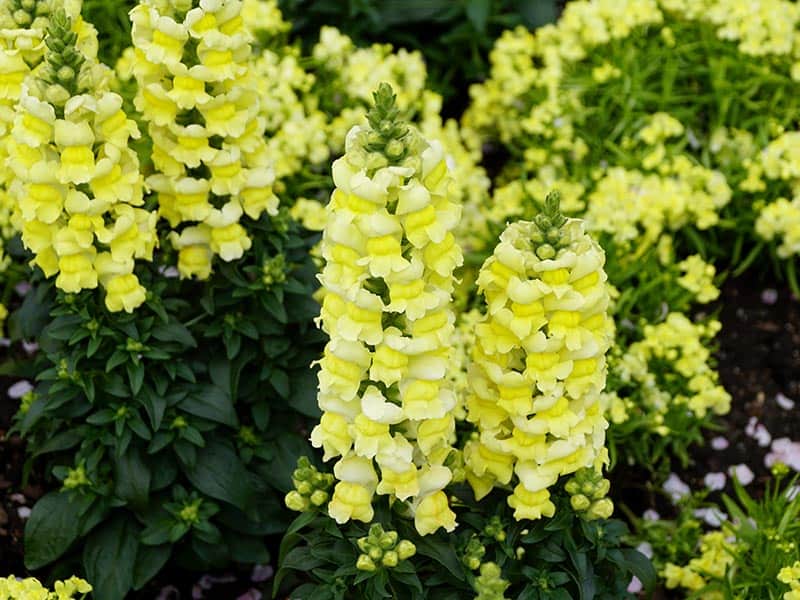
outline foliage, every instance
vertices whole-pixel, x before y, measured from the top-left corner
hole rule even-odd
[[[90,292],[69,296],[40,281],[19,310],[29,316],[49,309],[52,320],[41,332],[25,331],[40,340],[42,351],[37,360],[39,384],[18,415],[17,429],[27,438],[34,461],[43,462],[62,485],[37,503],[26,529],[26,565],[36,570],[62,557],[71,561],[82,547],[82,563],[100,598],[122,598],[129,588],[139,589],[171,558],[191,567],[222,565],[232,560],[250,563],[269,560],[264,536],[281,533],[286,516],[281,499],[289,488],[296,455],[304,449],[308,417],[316,417],[315,374],[308,366],[319,352],[320,337],[310,321],[319,310],[312,298],[315,268],[307,250],[319,237],[301,229],[285,216],[247,224],[258,235],[246,260],[220,267],[206,284],[178,279],[156,265],[139,271],[149,290],[144,306],[129,316],[110,315]],[[284,257],[283,280],[264,283],[264,267],[277,256]]]
[[[280,0],[281,9],[292,23],[293,35],[302,39],[304,47],[310,47],[322,25],[336,24],[360,46],[387,42],[397,47],[421,51],[425,57],[430,76],[430,87],[445,97],[448,114],[454,115],[464,109],[465,98],[459,94],[468,83],[481,80],[488,74],[487,54],[493,42],[503,30],[519,25],[532,28],[551,22],[556,18],[559,2],[552,0],[521,1],[517,0],[402,1],[349,0],[345,2],[334,0]]]
[[[367,535],[369,526],[353,522],[339,526],[328,517],[312,511],[301,514],[290,526],[282,544],[275,590],[292,590],[292,598],[344,599],[355,590],[359,597],[370,598],[452,599],[470,597],[475,591],[481,565],[496,564],[508,584],[507,597],[528,599],[561,598],[634,598],[625,591],[632,575],[639,577],[649,588],[656,576],[645,557],[623,543],[627,527],[619,520],[582,520],[569,507],[569,496],[561,491],[554,495],[557,507],[555,519],[516,522],[502,492],[496,492],[478,503],[467,486],[454,487],[458,518],[462,525],[454,534],[439,533],[420,537],[399,504],[378,503],[374,522],[382,524],[384,530],[396,530],[400,540],[410,540],[416,547],[416,554],[394,567],[380,567],[373,571],[360,570],[356,565],[361,551],[357,540]]]
[[[767,485],[762,498],[754,498],[738,481],[734,480],[735,498],[723,494],[721,503],[709,502],[704,493],[696,493],[681,501],[679,514],[674,521],[660,520],[653,521],[637,520],[637,537],[647,541],[654,553],[653,560],[668,589],[683,588],[687,598],[724,598],[753,597],[775,599],[783,598],[789,582],[779,578],[780,571],[800,560],[800,550],[797,545],[800,498],[796,492],[797,477],[785,479],[786,467],[781,466],[773,471],[776,475]],[[720,528],[705,532],[694,514],[700,506],[723,517]]]

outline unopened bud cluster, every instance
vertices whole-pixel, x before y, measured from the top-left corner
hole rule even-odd
[[[318,471],[304,455],[297,460],[297,467],[292,474],[292,481],[295,489],[286,494],[285,503],[289,509],[299,512],[303,512],[324,506],[328,501],[330,497],[329,491],[335,481],[332,474]]]
[[[368,535],[357,540],[358,547],[361,552],[357,560],[356,566],[359,570],[368,571],[374,571],[381,566],[388,568],[396,567],[400,562],[416,554],[416,547],[410,540],[399,540],[397,531],[384,531],[382,524],[374,524],[370,527]]]
[[[485,562],[480,567],[480,575],[475,579],[474,588],[476,593],[475,600],[505,600],[504,592],[511,585],[507,580],[503,579],[500,567],[495,562]]]
[[[464,565],[471,570],[475,570],[479,569],[482,563],[482,560],[486,552],[485,546],[481,542],[477,535],[473,535],[470,539],[465,548],[461,560]]]
[[[569,479],[565,485],[565,489],[570,495],[570,505],[584,520],[606,519],[610,517],[613,512],[613,502],[606,497],[610,488],[610,482],[602,476],[601,472],[593,468],[582,468],[576,472],[574,476]]]

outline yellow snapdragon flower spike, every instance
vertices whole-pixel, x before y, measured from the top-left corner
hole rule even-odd
[[[518,482],[508,501],[518,519],[552,516],[555,510],[547,490],[562,476],[603,461],[606,422],[600,408],[600,394],[606,382],[605,354],[613,338],[613,323],[607,314],[609,301],[602,249],[585,233],[583,221],[564,218],[559,211],[557,194],[548,195],[545,210],[533,222],[519,221],[507,227],[493,253],[482,266],[477,282],[487,304],[487,313],[478,325],[469,376],[470,390],[466,400],[467,418],[478,430],[464,448],[467,477],[478,499],[489,492],[493,484],[509,484],[515,475]]]
[[[329,512],[338,521],[371,519],[372,511],[366,508],[375,492],[409,502],[419,533],[428,534],[442,527],[451,532],[456,524],[444,489],[453,476],[446,465],[455,433],[455,393],[445,376],[454,317],[450,307],[454,269],[462,263],[461,251],[452,236],[461,208],[449,196],[450,178],[441,145],[426,141],[398,117],[394,94],[386,83],[375,94],[376,105],[368,117],[369,127],[357,126],[348,133],[346,154],[332,165],[335,188],[328,209],[321,250],[326,263],[319,278],[325,290],[320,323],[330,338],[320,362],[318,403],[324,415],[310,436],[313,444],[324,449],[326,459],[342,456],[334,470],[338,480]]]
[[[47,277],[57,275],[56,286],[69,294],[102,286],[106,289],[105,304],[110,311],[132,311],[145,300],[145,291],[133,272],[136,259],[150,260],[156,243],[155,216],[143,208],[142,185],[137,154],[128,146],[130,138],[140,137],[136,124],[123,113],[121,96],[107,90],[104,72],[91,57],[82,53],[79,33],[66,13],[59,11],[49,18],[48,40],[49,48],[44,62],[22,87],[8,146],[15,158],[8,163],[15,177],[8,190],[16,200],[15,221],[21,229],[23,242],[35,255],[32,263],[41,267]]]
[[[153,160],[157,173],[147,179],[148,185],[157,193],[160,216],[168,220],[174,230],[170,239],[178,251],[178,267],[181,277],[208,278],[212,268],[211,258],[216,255],[225,261],[238,260],[251,246],[252,242],[241,222],[243,215],[256,220],[264,213],[277,215],[278,201],[271,188],[274,176],[264,135],[266,120],[262,117],[258,77],[250,66],[252,34],[242,17],[242,2],[238,0],[201,0],[196,6],[183,8],[176,3],[144,0],[130,12],[134,48],[132,69],[139,87],[135,102],[148,124],[153,144]],[[249,12],[258,11],[250,2]]]
[[[15,116],[15,106],[21,98],[25,81],[43,61],[46,49],[44,41],[51,15],[60,6],[52,0],[11,0],[0,4],[0,233],[3,243],[19,231],[19,220],[11,218],[16,208],[16,195],[10,190],[15,174],[8,164],[29,161],[32,157],[23,158],[19,156],[20,147],[10,138]],[[84,55],[94,59],[97,51],[96,30],[80,18],[80,2],[68,2],[65,9],[71,19],[72,29],[77,36],[76,44]],[[0,252],[0,272],[9,265],[9,259]],[[48,190],[43,188],[42,193],[47,196]],[[54,209],[58,211],[58,200]],[[40,197],[41,202],[48,201]],[[46,123],[44,129],[49,129]]]

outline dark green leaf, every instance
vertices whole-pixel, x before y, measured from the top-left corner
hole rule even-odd
[[[97,600],[123,600],[133,585],[135,564],[137,555],[139,526],[128,516],[117,514],[101,527],[96,528],[87,540],[83,554],[83,563],[87,578],[93,587],[93,597]]]
[[[86,427],[77,427],[56,434],[37,446],[33,456],[38,456],[47,453],[65,450],[74,446],[81,442],[84,438],[86,431]]]
[[[126,365],[127,374],[133,396],[137,395],[141,389],[143,383],[145,372],[144,364],[142,363],[135,364],[129,361]]]
[[[30,517],[25,527],[25,566],[32,570],[38,569],[46,565],[63,555],[80,533],[81,517],[86,506],[75,502],[71,502],[68,494],[55,491],[44,496],[35,503]]]
[[[238,427],[238,418],[229,394],[222,389],[214,385],[207,385],[187,396],[187,397],[178,404],[179,408],[193,415],[204,418],[233,427]]]
[[[246,512],[252,507],[255,500],[254,493],[248,473],[231,446],[217,439],[211,439],[205,447],[197,450],[197,457],[193,468],[188,468],[186,474],[192,484],[205,494],[213,498],[227,502]]]
[[[166,563],[170,556],[171,552],[171,546],[167,544],[155,547],[147,547],[139,546],[134,569],[132,586],[134,590],[138,590],[143,587],[156,576]]]
[[[491,0],[467,0],[466,7],[466,13],[468,18],[477,32],[481,33],[485,32],[488,19],[491,7]]]
[[[138,447],[134,445],[120,457],[115,459],[115,494],[135,508],[140,508],[146,504],[150,487],[151,474],[149,468],[144,461],[144,457]]]
[[[156,327],[152,331],[152,336],[159,341],[170,342],[175,342],[180,344],[185,347],[193,348],[197,346],[197,342],[191,334],[188,328],[182,324],[174,321],[174,322]]]

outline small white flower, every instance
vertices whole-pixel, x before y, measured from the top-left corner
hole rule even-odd
[[[675,473],[671,473],[664,484],[663,489],[670,497],[673,503],[676,503],[684,497],[690,494],[690,487],[678,477]]]
[[[700,508],[693,511],[694,516],[703,519],[705,522],[713,527],[719,527],[723,521],[727,520],[728,516],[727,514],[715,507],[709,508]]]
[[[770,468],[776,463],[781,462],[796,471],[800,472],[800,442],[795,442],[785,437],[777,439],[772,442],[771,451],[765,457],[765,465]]]
[[[729,441],[725,438],[721,436],[717,436],[711,440],[711,447],[715,450],[720,451],[729,448]]]
[[[642,591],[643,587],[641,581],[634,575],[627,588],[627,592],[630,593],[637,594]]]
[[[779,392],[775,397],[776,402],[782,409],[787,410],[791,410],[795,407],[795,402],[791,399],[786,396],[782,393]]]
[[[646,509],[643,514],[643,519],[650,521],[657,521],[661,518],[658,512],[652,509]]]
[[[743,486],[746,486],[752,482],[754,478],[754,474],[750,468],[744,464],[740,464],[736,465],[732,465],[728,470],[729,475],[736,478]]]
[[[712,491],[725,489],[726,482],[727,478],[725,473],[719,472],[711,472],[706,474],[704,478],[704,483],[707,488]]]
[[[636,546],[636,550],[648,558],[653,558],[653,549],[651,544],[647,542],[642,542]]]
[[[773,305],[777,302],[778,294],[776,290],[771,288],[767,288],[762,291],[761,295],[761,299],[762,303],[769,305]]]
[[[757,417],[751,417],[749,420],[745,430],[746,435],[756,440],[760,447],[766,447],[770,445],[772,439],[771,435],[764,425],[758,422]]]
[[[27,393],[33,390],[34,386],[27,380],[20,380],[9,387],[8,392],[8,396],[12,399],[18,399],[23,397]]]

